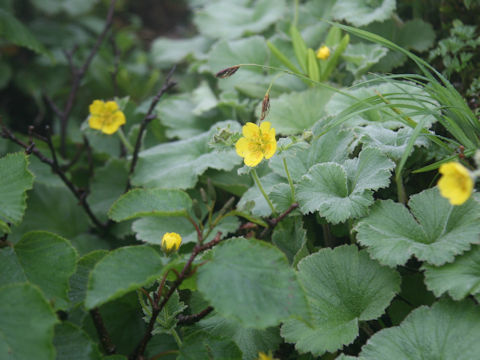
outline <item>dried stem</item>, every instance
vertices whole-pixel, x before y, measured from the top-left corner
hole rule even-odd
[[[92,318],[99,337],[102,345],[107,355],[115,354],[116,348],[112,341],[108,332],[106,328],[98,308],[95,308],[89,311]]]
[[[202,311],[198,313],[190,315],[179,315],[177,324],[180,325],[191,325],[199,321],[205,317],[209,314],[214,310],[214,308],[210,306],[209,306]]]
[[[129,177],[134,173],[138,159],[138,155],[140,150],[144,131],[145,131],[147,126],[155,117],[153,114],[154,109],[163,95],[177,83],[171,80],[176,67],[174,66],[170,71],[167,76],[161,88],[155,96],[152,101],[149,108],[147,113],[141,123],[140,129],[136,140],[129,172]],[[127,190],[131,188],[130,178],[127,184]]]
[[[192,254],[180,273],[176,280],[169,289],[168,293],[161,297],[166,278],[166,273],[162,281],[162,283],[159,287],[158,295],[154,301],[152,308],[152,315],[149,322],[144,336],[135,350],[129,357],[129,360],[141,360],[145,351],[147,345],[152,337],[152,333],[157,317],[172,295],[184,280],[190,276],[192,264],[197,255],[204,251],[212,248],[221,241],[221,232],[218,232],[215,239],[203,245],[197,244],[194,248]],[[163,298],[162,302],[159,305],[159,301]]]

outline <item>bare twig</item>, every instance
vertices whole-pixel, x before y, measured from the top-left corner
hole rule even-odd
[[[61,153],[64,157],[66,149],[66,137],[68,121],[75,102],[78,90],[81,84],[81,82],[91,63],[98,51],[113,21],[113,17],[116,0],[111,0],[108,11],[104,28],[83,64],[80,68],[76,67],[73,60],[73,55],[76,49],[76,47],[69,52],[65,51],[64,53],[70,66],[73,79],[69,95],[63,111],[61,111],[52,107],[55,113],[60,116],[60,125]],[[50,104],[54,103],[47,100]]]
[[[266,221],[269,223],[270,227],[264,229],[261,234],[260,237],[262,238],[266,235],[268,231],[273,230],[279,222],[280,222],[294,210],[300,205],[298,203],[294,203],[283,213],[281,214],[277,217]]]
[[[212,312],[214,308],[210,306],[209,306],[202,311],[198,313],[190,315],[179,315],[178,320],[177,324],[180,325],[191,325],[199,321],[205,317]]]
[[[89,311],[96,329],[102,345],[107,355],[115,354],[116,348],[112,341],[108,332],[106,328],[98,308],[95,308]]]
[[[142,121],[135,145],[129,172],[129,179],[127,185],[127,190],[131,188],[130,179],[131,175],[134,173],[138,159],[138,155],[140,150],[144,131],[145,131],[147,126],[155,117],[153,114],[154,109],[163,95],[177,83],[171,80],[176,67],[174,66],[170,71],[167,76],[161,88],[155,96],[152,101],[146,115]]]
[[[46,138],[36,135],[38,137],[45,141],[49,147],[52,155],[52,159],[45,156],[35,145],[32,139],[29,144],[27,144],[16,137],[9,129],[2,125],[0,136],[13,142],[24,148],[27,154],[33,154],[41,161],[51,167],[52,171],[58,175],[63,182],[79,201],[80,204],[94,224],[101,230],[105,230],[105,225],[101,223],[93,213],[86,199],[86,193],[74,185],[68,178],[59,165],[49,131],[47,131],[48,134]]]
[[[162,297],[163,286],[165,282],[166,274],[162,280],[162,283],[159,287],[158,295],[155,299],[152,308],[152,315],[149,322],[144,336],[135,350],[129,357],[129,360],[141,360],[145,351],[147,345],[152,337],[152,333],[157,317],[172,295],[180,285],[191,273],[191,267],[193,262],[197,255],[204,251],[212,248],[221,241],[221,232],[218,232],[215,238],[211,241],[203,245],[197,244],[194,248],[192,254],[180,273],[176,280],[169,289],[168,293]],[[159,305],[159,301],[163,298],[162,302]]]

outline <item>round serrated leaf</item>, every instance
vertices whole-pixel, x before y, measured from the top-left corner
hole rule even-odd
[[[69,322],[64,322],[55,326],[55,336],[53,341],[56,351],[56,360],[98,360],[102,359],[98,346],[81,328]]]
[[[179,352],[178,360],[214,359],[219,360],[242,360],[242,353],[236,344],[230,339],[212,336],[205,332],[195,332],[186,338],[183,342]]]
[[[284,254],[275,247],[260,241],[238,238],[229,240],[213,250],[211,261],[199,268],[197,284],[199,290],[221,316],[239,321],[243,326],[260,329],[275,325],[290,317],[308,318],[308,308],[303,290],[298,282],[295,272],[290,268]]]
[[[295,319],[286,320],[281,329],[281,334],[287,342],[295,343],[296,349],[302,352],[310,352],[317,356],[327,351],[332,352],[353,341],[358,334],[358,322],[379,318],[392,299],[400,290],[400,277],[396,271],[382,266],[368,256],[366,251],[360,251],[354,246],[341,246],[334,249],[323,249],[318,252],[303,259],[298,265],[300,280],[306,290],[307,296],[312,312],[312,327]]]
[[[96,264],[91,273],[88,283],[85,303],[86,309],[91,309],[107,302],[118,298],[127,293],[151,282],[157,278],[161,273],[162,267],[162,261],[160,255],[152,248],[145,246],[129,246],[114,250],[104,257]]]
[[[22,153],[14,153],[6,156],[0,159],[0,217],[7,222],[18,224],[21,220],[26,207],[26,191],[32,188],[33,182],[33,175],[28,169],[28,157]]]
[[[454,300],[460,300],[470,294],[474,295],[480,293],[480,246],[475,246],[472,250],[460,256],[456,257],[454,262],[445,264],[439,267],[435,267],[427,264],[422,265],[425,272],[425,282],[429,290],[433,291],[436,296],[440,297],[444,292],[448,292]]]
[[[391,17],[396,7],[396,0],[379,0],[375,1],[367,0],[338,0],[333,9],[333,15],[335,19],[342,19],[356,26],[361,26],[366,25],[375,21],[382,21]]]
[[[358,233],[357,238],[361,244],[367,246],[371,256],[377,259],[383,264],[391,266],[404,264],[414,254],[418,259],[437,266],[453,261],[454,256],[469,250],[472,243],[477,243],[480,232],[480,204],[472,198],[461,206],[453,206],[444,198],[440,195],[437,188],[432,188],[412,196],[408,204],[411,213],[402,205],[389,200],[378,202],[371,210],[369,215],[358,223],[355,229]]]
[[[179,216],[186,215],[188,210],[192,205],[192,201],[186,192],[178,190],[156,189],[134,189],[120,197],[112,206],[109,211],[109,217],[118,222],[145,216]]]
[[[5,284],[18,281],[28,281],[38,286],[43,292],[46,298],[54,304],[55,308],[66,309],[68,306],[68,291],[69,287],[68,280],[75,270],[75,264],[77,255],[75,250],[69,242],[69,241],[54,234],[41,231],[29,232],[15,245],[13,250],[7,249],[0,251],[0,258],[3,257],[0,269],[7,265],[6,272],[0,270],[0,283]]]
[[[55,352],[52,344],[54,329],[54,324],[58,321],[54,312],[40,292],[36,287],[30,284],[12,284],[0,288],[0,358],[4,359],[29,360],[33,359],[38,360],[54,360]]]
[[[470,360],[478,358],[480,350],[480,309],[468,300],[457,304],[451,301],[441,301],[436,303],[430,308],[423,306],[414,310],[403,322],[400,326],[382,330],[374,335],[363,348],[359,358],[363,360],[376,360],[380,359],[399,360],[407,359],[412,360],[438,359],[447,360]]]

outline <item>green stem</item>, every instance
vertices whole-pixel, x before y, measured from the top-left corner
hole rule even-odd
[[[125,136],[124,132],[123,132],[122,128],[119,128],[117,132],[118,135],[122,143],[130,154],[134,152],[134,148],[133,147],[130,143]]]
[[[272,212],[272,215],[275,216],[277,215],[273,205],[268,196],[264,190],[259,179],[255,168],[252,168],[252,172],[251,170],[252,176],[253,178],[260,191],[267,202]]]
[[[182,346],[182,342],[176,330],[174,329],[173,328],[170,332],[173,337],[179,348]]]
[[[285,170],[290,187],[291,190],[292,202],[295,202],[295,192],[293,182],[290,175],[288,168],[287,162],[285,156],[283,159],[283,162]]]
[[[396,174],[395,179],[397,190],[398,203],[406,204],[407,201],[405,188],[403,182],[401,174]]]
[[[355,244],[356,242],[355,236],[354,236],[352,231],[353,225],[353,221],[352,219],[348,219],[348,229],[350,242],[351,244]]]

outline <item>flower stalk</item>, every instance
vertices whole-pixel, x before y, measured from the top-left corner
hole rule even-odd
[[[255,168],[252,168],[251,174],[256,184],[263,196],[267,202],[272,212],[272,215],[275,216],[277,215],[273,205],[271,201],[265,191],[261,183]]]

